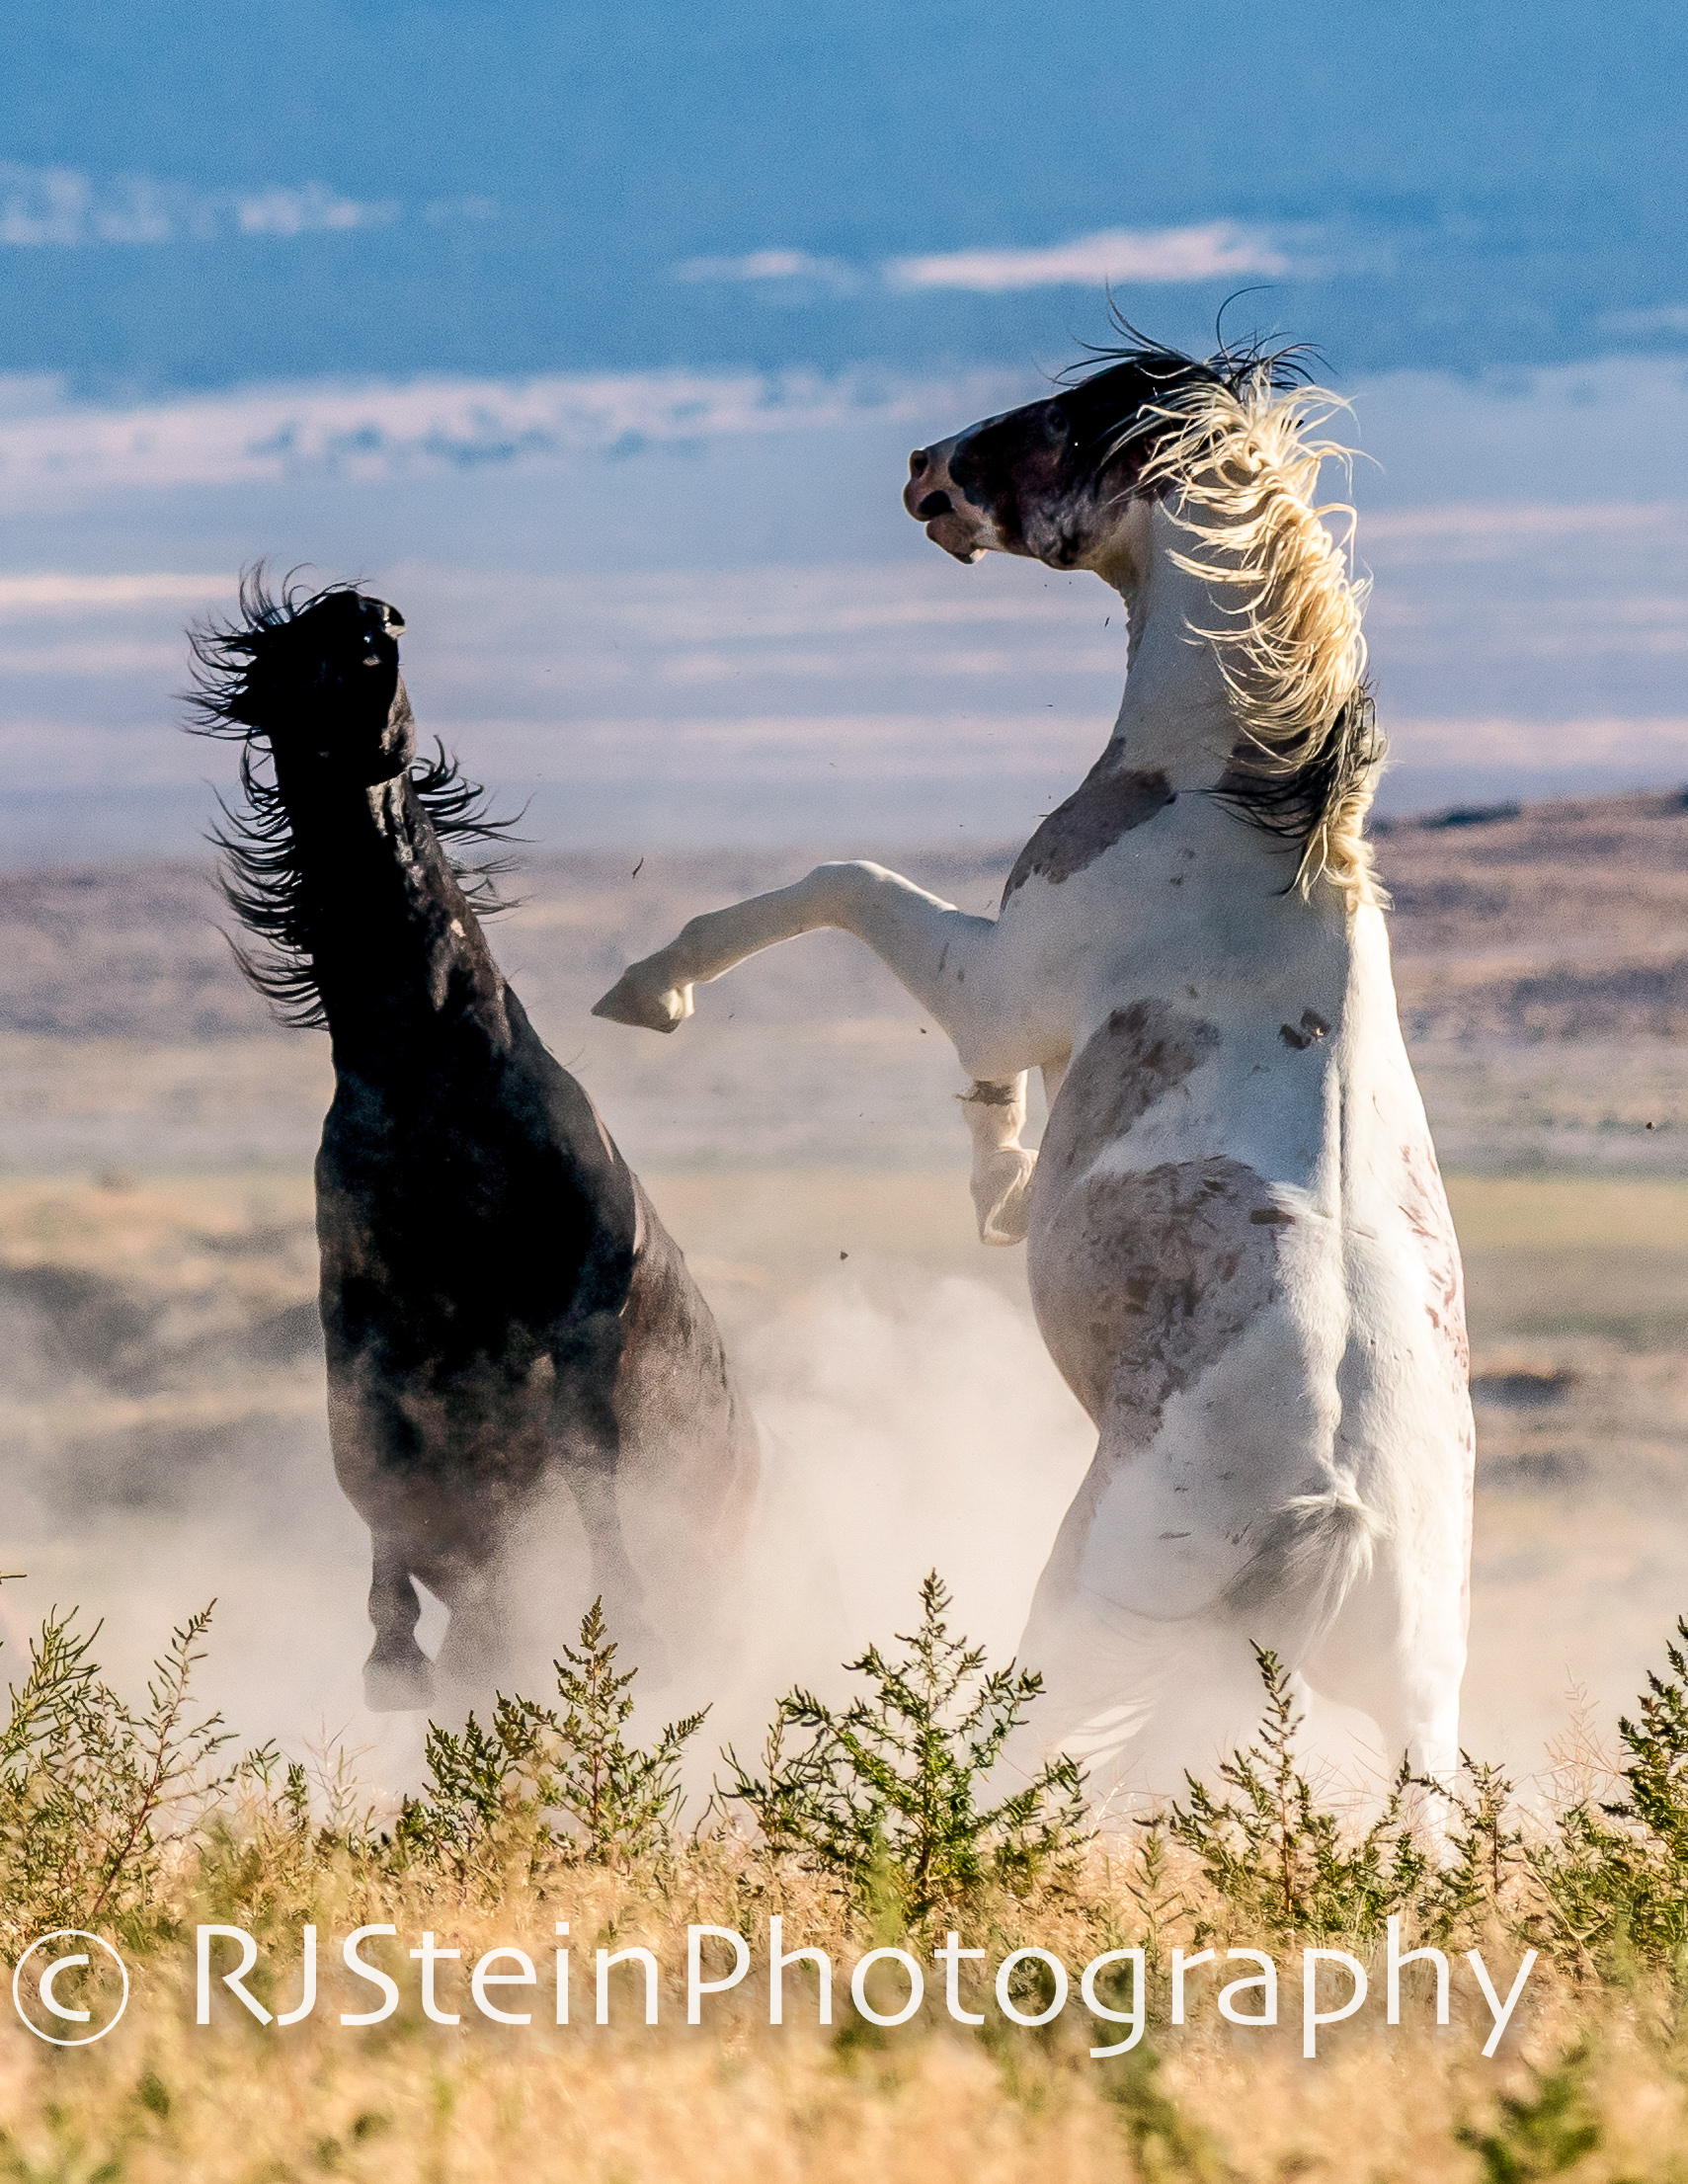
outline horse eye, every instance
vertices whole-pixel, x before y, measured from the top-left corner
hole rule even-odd
[[[1057,408],[1046,413],[1045,430],[1052,443],[1059,443],[1067,437],[1068,421],[1065,412]]]

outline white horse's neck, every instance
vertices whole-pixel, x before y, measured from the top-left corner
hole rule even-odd
[[[1234,704],[1213,642],[1198,632],[1226,627],[1237,607],[1221,588],[1179,566],[1173,555],[1189,549],[1190,539],[1164,503],[1144,507],[1134,530],[1131,555],[1097,571],[1119,592],[1126,606],[1129,628],[1127,683],[1108,751],[1123,765],[1165,772],[1175,789],[1188,791],[1211,787],[1223,773],[1239,733]]]

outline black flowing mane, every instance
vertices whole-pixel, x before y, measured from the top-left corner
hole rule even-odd
[[[196,666],[193,686],[182,695],[190,708],[189,732],[240,744],[238,803],[232,805],[215,791],[223,822],[205,837],[221,852],[220,891],[242,925],[263,943],[257,951],[229,941],[244,976],[269,1003],[279,1021],[304,1029],[327,1024],[304,915],[307,878],[292,824],[275,779],[267,732],[249,718],[252,668],[273,635],[330,598],[359,594],[357,582],[336,583],[308,594],[286,582],[279,595],[269,591],[262,565],[241,573],[238,620],[198,624],[188,635]],[[408,774],[412,791],[448,857],[453,875],[477,918],[486,919],[517,906],[496,884],[518,861],[507,854],[462,859],[451,853],[453,845],[513,843],[522,813],[505,818],[490,815],[487,790],[467,777],[437,737],[434,758],[415,760]]]

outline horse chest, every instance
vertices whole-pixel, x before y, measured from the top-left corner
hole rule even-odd
[[[1000,927],[1000,995],[1005,1011],[1042,1028],[1033,1043],[1072,1046],[1112,1009],[1157,994],[1194,1019],[1209,1017],[1217,1008],[1277,1009],[1295,1030],[1308,1012],[1327,1031],[1337,1012],[1347,968],[1343,933],[1263,883],[1257,846],[1231,817],[1196,799],[1179,798],[1075,870],[1035,859],[1005,897]]]

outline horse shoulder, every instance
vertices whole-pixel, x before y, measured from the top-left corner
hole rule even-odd
[[[1076,792],[1044,818],[1020,851],[1005,885],[1003,908],[1033,878],[1057,888],[1091,865],[1125,836],[1150,823],[1177,800],[1166,773],[1158,769],[1108,768],[1106,755]]]

